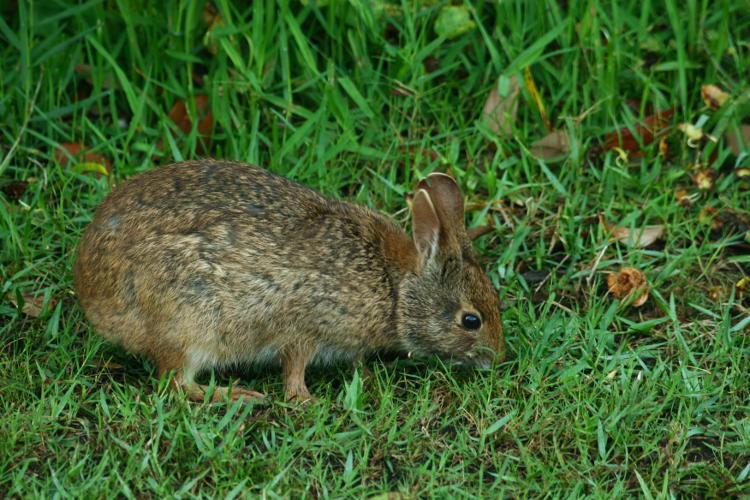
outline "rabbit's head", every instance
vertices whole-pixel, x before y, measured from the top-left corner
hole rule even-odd
[[[399,299],[399,332],[403,346],[407,351],[420,355],[435,355],[453,362],[487,367],[494,361],[502,360],[506,354],[500,315],[500,300],[489,279],[474,259],[465,226],[463,201],[459,188],[450,176],[434,173],[418,184],[412,205],[413,239],[419,256],[417,267],[405,276],[400,288]]]

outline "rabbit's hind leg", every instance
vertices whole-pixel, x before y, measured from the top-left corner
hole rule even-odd
[[[171,371],[175,371],[171,382],[173,389],[184,392],[190,401],[203,402],[207,393],[212,390],[210,386],[196,383],[194,378],[200,370],[207,366],[194,356],[188,356],[188,360],[179,364],[159,362],[159,370],[161,374]],[[216,386],[210,394],[210,402],[223,402],[227,400],[235,401],[243,399],[247,402],[265,402],[269,399],[264,394],[237,386],[234,384],[228,387]]]
[[[304,402],[317,399],[310,394],[305,382],[305,368],[314,355],[316,350],[315,346],[300,344],[286,346],[280,353],[279,358],[282,364],[284,380],[286,400],[291,401]]]

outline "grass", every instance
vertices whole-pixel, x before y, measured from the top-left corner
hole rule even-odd
[[[54,2],[10,2],[0,20],[0,287],[0,495],[11,497],[245,498],[368,497],[392,493],[392,498],[571,497],[736,497],[750,494],[750,345],[747,296],[733,286],[750,272],[748,253],[748,190],[732,169],[741,164],[723,141],[691,147],[675,128],[668,136],[669,154],[661,157],[656,144],[642,146],[623,163],[615,150],[588,154],[609,132],[634,127],[651,113],[675,107],[673,123],[705,121],[704,129],[718,137],[750,115],[746,98],[750,73],[750,11],[743,2],[599,2],[464,2],[477,26],[453,39],[438,38],[433,28],[445,2],[393,4],[384,14],[366,2],[215,2],[219,17],[208,34],[201,2]],[[157,164],[204,155],[254,162],[334,196],[358,201],[408,223],[404,198],[418,178],[434,170],[451,171],[465,190],[471,226],[495,220],[495,230],[475,245],[505,302],[504,318],[510,357],[493,371],[462,371],[433,360],[373,359],[369,378],[343,367],[312,371],[308,383],[320,400],[302,407],[276,402],[266,407],[188,403],[168,390],[151,365],[96,337],[75,302],[70,271],[77,239],[112,184]],[[480,118],[485,98],[500,76],[522,75],[528,66],[554,128],[568,130],[572,149],[559,161],[538,161],[528,150],[547,131],[527,86],[523,85],[512,137],[498,138]],[[607,274],[625,265],[643,270],[652,288],[647,304],[637,309],[607,294]],[[644,249],[613,242],[598,223],[598,216],[627,227],[664,224],[664,238]],[[59,143],[78,142],[113,161],[110,176],[91,175],[100,159],[55,160]],[[250,388],[280,396],[280,372],[207,373],[209,379],[239,378]],[[716,112],[706,108],[699,94],[703,83],[717,83],[734,97]],[[210,145],[202,149],[197,121],[205,112],[190,97],[206,94],[213,119]],[[719,176],[712,190],[695,188],[692,166],[703,162]],[[176,98],[188,103],[186,134],[168,117]],[[686,207],[674,197],[679,188],[694,196]],[[41,306],[41,312],[23,311],[23,300]]]

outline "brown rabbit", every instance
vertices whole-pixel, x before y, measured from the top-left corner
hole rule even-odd
[[[487,366],[505,356],[498,295],[474,259],[464,223],[463,200],[454,179],[444,174],[431,174],[418,184],[413,201],[413,242],[393,221],[362,206],[329,199],[308,188],[253,165],[219,160],[201,160],[171,164],[142,173],[118,185],[103,202],[80,242],[74,269],[75,286],[82,309],[102,336],[155,361],[161,374],[175,369],[174,386],[183,388],[191,399],[202,400],[206,387],[194,383],[195,374],[204,369],[244,363],[278,363],[282,365],[287,399],[310,399],[303,375],[308,364],[359,360],[367,354],[383,350],[437,356],[458,362]],[[212,396],[214,400],[265,397],[248,389],[221,387]]]

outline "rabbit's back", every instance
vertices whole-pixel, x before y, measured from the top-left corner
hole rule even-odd
[[[384,234],[397,237],[398,231],[391,222],[362,207],[330,200],[314,191],[255,166],[231,162],[206,160],[169,165],[140,174],[117,187],[104,201],[80,243],[74,274],[79,300],[95,327],[106,337],[160,360],[176,352],[182,356],[205,357],[207,364],[270,360],[281,348],[297,341],[319,344],[318,359],[351,357],[360,351],[371,351],[392,341],[395,290],[381,244]]]

